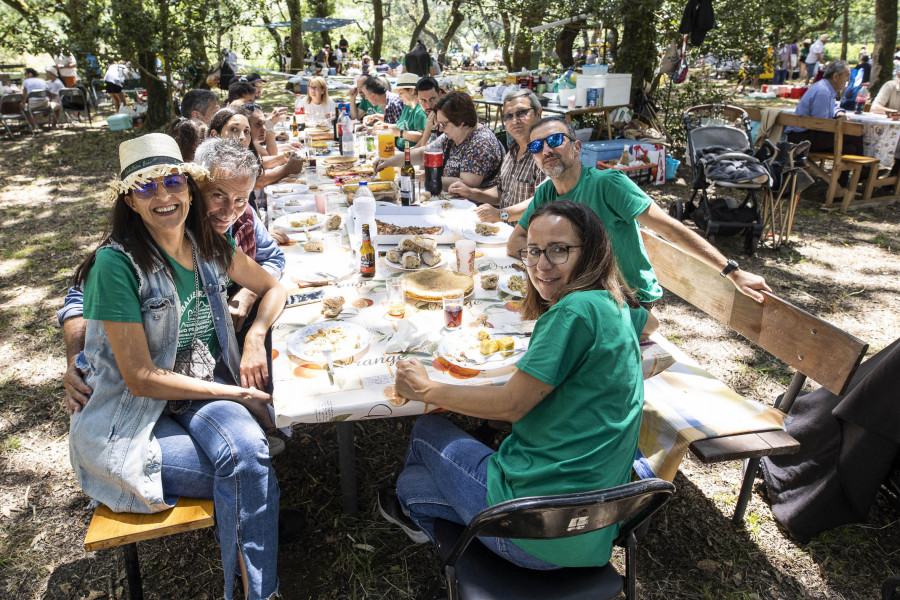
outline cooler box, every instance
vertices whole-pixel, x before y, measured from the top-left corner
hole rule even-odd
[[[129,114],[116,114],[106,118],[110,131],[118,131],[131,129],[133,127],[132,118]]]
[[[790,95],[791,99],[800,99],[808,88],[796,86],[798,87],[792,87]]]
[[[583,142],[580,157],[582,165],[596,167],[597,161],[606,161],[621,158],[623,149],[631,147],[637,143],[633,140],[627,139],[616,139],[588,142]]]
[[[631,74],[606,74],[606,78],[603,102],[603,106],[613,106],[626,105],[630,104],[632,76]]]

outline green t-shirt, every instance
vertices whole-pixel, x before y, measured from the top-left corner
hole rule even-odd
[[[527,230],[531,215],[539,206],[560,199],[569,200],[587,205],[599,216],[610,238],[618,265],[628,285],[635,289],[639,300],[643,302],[652,302],[662,297],[662,292],[643,244],[636,218],[648,208],[653,201],[638,186],[623,173],[616,169],[598,170],[592,167],[582,167],[581,175],[575,187],[563,196],[559,196],[551,180],[547,180],[537,188],[533,199],[518,223]]]
[[[522,371],[556,388],[512,426],[512,433],[489,459],[487,475],[487,500],[490,505],[516,498],[597,490],[628,483],[636,452],[644,393],[638,335],[647,319],[646,310],[618,306],[605,290],[569,293],[537,320],[528,351],[516,366]],[[535,557],[560,566],[602,566],[608,562],[618,527],[610,527],[592,533],[559,540],[513,540],[517,545]]]
[[[383,110],[381,106],[375,106],[370,103],[367,99],[363,98],[357,105],[358,110],[362,112],[366,115],[377,114],[382,114]]]
[[[137,272],[126,255],[111,248],[103,248],[97,252],[95,262],[88,274],[84,287],[84,318],[93,320],[142,323],[141,302]],[[176,291],[181,310],[177,350],[182,350],[191,343],[194,324],[194,315],[199,303],[195,293],[194,272],[183,267],[164,253],[176,272]],[[207,345],[212,355],[217,356],[219,349],[208,299],[201,289],[197,327],[197,338]],[[229,233],[226,237],[234,252],[235,241]]]
[[[427,117],[420,105],[417,104],[413,107],[405,105],[395,126],[404,131],[408,130],[423,131],[425,128]],[[412,145],[413,143],[405,139],[397,137],[396,142],[396,147],[400,150],[404,150],[407,145]]]

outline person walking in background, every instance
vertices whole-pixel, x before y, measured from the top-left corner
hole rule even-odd
[[[811,79],[815,79],[819,64],[824,62],[824,45],[829,39],[828,34],[822,34],[816,41],[812,43],[806,61],[806,78],[805,83],[808,85]]]
[[[799,54],[798,58],[801,70],[800,75],[801,78],[805,78],[807,76],[806,69],[806,61],[808,58],[811,45],[811,40],[807,37],[802,43],[799,48]]]
[[[55,66],[57,70],[59,78],[67,89],[74,87],[77,81],[77,70],[76,59],[72,54],[61,51],[59,55],[55,58]]]

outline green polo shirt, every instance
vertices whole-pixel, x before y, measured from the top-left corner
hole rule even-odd
[[[395,126],[404,131],[410,130],[417,131],[423,131],[425,128],[427,117],[420,105],[413,106],[405,105]],[[399,150],[404,150],[408,144],[411,147],[414,143],[405,139],[397,137],[396,146]]]

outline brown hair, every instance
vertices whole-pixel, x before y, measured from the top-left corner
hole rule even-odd
[[[195,150],[206,138],[208,133],[207,126],[202,122],[183,117],[179,117],[171,122],[168,127],[166,133],[176,140],[183,158],[184,162],[193,162]]]
[[[585,205],[566,200],[559,200],[539,207],[530,217],[529,231],[537,218],[544,215],[551,215],[563,217],[571,223],[582,244],[577,263],[567,284],[560,289],[554,297],[547,300],[543,299],[529,278],[527,278],[528,293],[521,307],[522,319],[537,319],[568,294],[579,291],[598,290],[606,290],[620,306],[624,303],[633,308],[640,306],[633,292],[624,281],[617,264],[611,242],[598,216]]]
[[[458,91],[451,91],[439,99],[435,104],[433,109],[435,113],[438,111],[442,112],[449,122],[457,126],[463,126],[474,127],[478,124],[477,111],[474,102],[471,97],[466,93]]]

